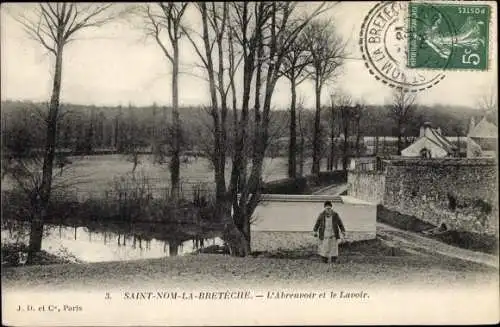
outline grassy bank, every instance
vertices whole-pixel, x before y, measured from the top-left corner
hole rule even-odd
[[[474,251],[484,252],[490,254],[498,254],[498,237],[494,235],[484,235],[465,231],[447,230],[439,230],[438,226],[436,226],[421,220],[414,216],[402,214],[394,210],[391,210],[381,205],[377,205],[377,221],[381,222],[400,229],[418,233],[430,238],[441,241],[447,244]]]
[[[27,258],[27,253],[28,249],[26,245],[22,243],[13,243],[11,244],[2,244],[1,249],[1,264],[2,268],[9,267],[16,267],[24,265]],[[71,254],[66,252],[61,252],[56,255],[47,252],[42,250],[34,255],[33,261],[32,265],[43,265],[62,264],[79,263],[81,262]]]

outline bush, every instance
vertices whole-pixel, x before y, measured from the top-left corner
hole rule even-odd
[[[183,223],[193,224],[201,221],[218,222],[215,212],[215,201],[213,193],[207,185],[201,183],[193,187],[193,196],[188,200],[185,194],[181,194],[180,203],[176,206],[168,193],[161,198],[154,198],[152,194],[153,188],[148,178],[140,174],[126,174],[115,180],[103,197],[95,197],[80,201],[71,196],[51,196],[46,223],[70,225],[87,225],[93,222],[101,223],[110,222],[126,223],[141,222]],[[7,223],[11,221],[30,221],[34,209],[28,198],[26,193],[20,190],[2,192],[2,218],[3,228],[13,232],[14,228]],[[29,224],[24,230],[29,230]]]
[[[202,221],[206,221],[215,222],[220,221],[220,217],[216,217],[216,202],[215,195],[207,188],[205,184],[198,184],[193,187],[193,199],[192,204],[198,211],[199,217]]]
[[[2,258],[2,266],[9,266],[14,267],[27,264],[26,260],[27,258],[28,246],[23,243],[10,243],[6,244],[2,244],[1,252]],[[41,265],[60,264],[80,262],[74,255],[70,253],[64,248],[62,248],[57,255],[49,253],[43,250],[38,252],[34,255],[32,265]]]
[[[15,242],[17,243],[2,244],[1,251],[1,257],[2,265],[9,266],[19,266],[21,263],[23,253],[27,253],[28,247],[23,243],[19,243]]]

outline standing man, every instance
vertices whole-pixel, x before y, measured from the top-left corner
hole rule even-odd
[[[327,263],[330,258],[332,262],[336,262],[338,257],[338,241],[340,237],[339,229],[342,233],[343,238],[345,238],[345,228],[338,214],[332,208],[332,204],[329,200],[324,203],[324,210],[319,214],[313,230],[315,238],[319,236],[318,253],[321,257],[323,262]]]

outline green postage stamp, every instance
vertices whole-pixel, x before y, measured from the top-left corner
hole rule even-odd
[[[408,68],[432,68],[452,70],[486,70],[488,66],[490,13],[490,6],[482,4],[463,4],[459,3],[449,4],[410,2],[409,9]]]

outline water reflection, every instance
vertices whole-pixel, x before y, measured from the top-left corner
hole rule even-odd
[[[209,237],[205,238],[193,236],[192,239],[181,239],[173,237],[169,240],[165,239],[161,240],[150,236],[145,233],[125,233],[106,230],[97,230],[91,227],[75,227],[51,225],[46,225],[42,245],[42,249],[52,254],[70,256],[80,261],[87,262],[121,261],[141,259],[159,258],[167,256],[186,255],[206,245],[222,245],[223,241],[218,237]],[[2,242],[12,242],[19,241],[27,243],[28,239],[28,233],[21,234],[20,232],[2,228]],[[131,226],[126,229],[133,229]]]

